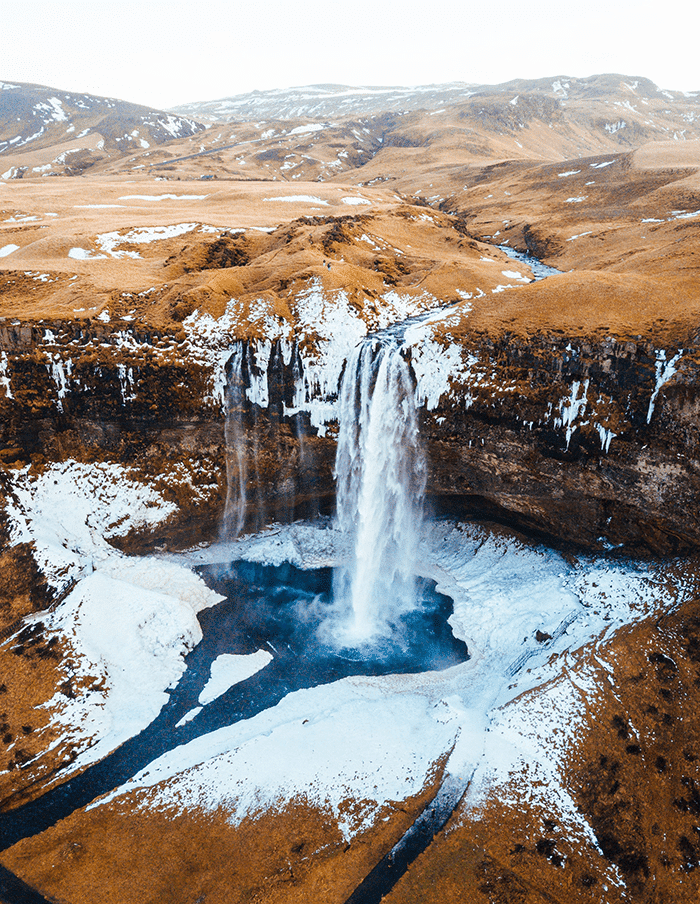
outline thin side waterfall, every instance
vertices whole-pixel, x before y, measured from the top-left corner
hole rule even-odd
[[[343,640],[350,646],[390,633],[395,618],[416,606],[415,565],[416,551],[421,528],[425,485],[425,464],[420,441],[412,375],[396,341],[385,342],[370,338],[359,345],[347,362],[341,385],[339,404],[339,435],[335,471],[337,486],[337,524],[348,537],[351,550],[349,562],[334,573],[334,596],[349,612],[350,619]]]
[[[298,412],[289,413],[288,404],[292,404],[304,377],[297,349],[293,344],[282,345],[263,340],[236,344],[226,365],[225,415],[224,426],[226,453],[227,492],[221,527],[221,539],[234,540],[245,530],[259,530],[271,520],[292,521],[302,511],[313,511],[313,506],[308,503],[310,474],[314,467],[313,453],[306,447],[304,415]]]
[[[238,343],[227,365],[228,374],[225,397],[225,428],[227,492],[222,525],[222,539],[234,539],[240,535],[245,527],[256,529],[266,520],[266,500],[261,471],[261,421],[268,424],[267,434],[276,432],[268,426],[278,420],[269,405],[267,369],[271,350],[266,347],[262,362],[258,362],[259,352],[249,345]],[[268,443],[277,437],[265,436]],[[269,410],[261,417],[262,407]]]

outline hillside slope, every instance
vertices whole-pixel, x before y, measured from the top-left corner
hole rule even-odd
[[[114,99],[61,91],[38,85],[1,82],[0,87],[0,167],[3,178],[20,178],[28,175],[79,174],[97,162],[141,148],[146,148],[197,134],[205,127],[189,118]]]

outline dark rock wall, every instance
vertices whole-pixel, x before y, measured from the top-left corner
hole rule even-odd
[[[676,553],[700,546],[700,448],[697,428],[700,417],[700,353],[695,344],[683,351],[675,371],[658,391],[651,419],[647,422],[651,397],[664,364],[658,350],[645,341],[580,341],[561,336],[508,337],[473,336],[465,340],[465,351],[480,361],[481,378],[456,377],[436,408],[421,415],[429,462],[428,490],[437,511],[496,518],[554,539],[595,548],[623,546],[633,552]],[[109,325],[57,323],[48,326],[0,325],[0,355],[6,355],[11,397],[0,387],[0,460],[5,466],[32,462],[35,466],[67,458],[118,461],[141,472],[180,506],[180,514],[149,543],[184,545],[213,537],[219,528],[226,492],[225,414],[220,400],[211,399],[211,366],[191,352],[182,334],[130,333],[128,342]],[[249,464],[248,528],[332,509],[334,434],[320,438],[303,413],[287,417],[300,367],[296,351],[287,365],[278,349],[273,349],[268,370],[269,404],[265,409],[248,403],[238,415]],[[70,371],[65,392],[53,364]],[[667,349],[666,364],[680,350]],[[184,466],[188,480],[175,479]]]
[[[10,383],[9,394],[0,383],[0,466],[43,465],[71,458],[83,461],[115,461],[135,470],[135,475],[155,484],[165,498],[176,502],[180,512],[152,535],[115,540],[119,546],[132,552],[153,546],[186,546],[215,538],[219,534],[227,488],[225,423],[226,415],[222,401],[211,397],[211,366],[189,350],[182,338],[167,333],[123,334],[101,324],[82,329],[72,324],[54,323],[42,326],[0,326],[0,357],[4,354]],[[271,355],[268,377],[270,400],[267,409],[248,403],[240,413],[242,441],[248,461],[249,502],[245,527],[255,530],[272,521],[311,515],[332,509],[334,441],[317,436],[305,414],[284,417],[284,407],[292,404],[295,361],[285,366],[278,348]]]
[[[430,464],[429,488],[438,506],[500,518],[561,540],[602,548],[623,544],[635,552],[676,553],[699,545],[700,453],[697,429],[700,406],[700,356],[696,347],[683,351],[675,372],[659,389],[648,423],[650,403],[657,381],[660,351],[642,342],[585,342],[541,336],[527,341],[505,338],[496,342],[486,338],[474,344],[473,353],[488,362],[496,379],[464,387],[424,416]],[[571,407],[571,398],[588,401],[577,414]],[[666,351],[666,364],[679,350]]]

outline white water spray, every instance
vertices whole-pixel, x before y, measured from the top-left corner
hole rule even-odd
[[[350,620],[343,641],[351,645],[364,642],[390,631],[392,619],[416,605],[415,572],[416,550],[421,528],[425,477],[425,465],[420,443],[412,376],[396,342],[384,343],[372,338],[358,346],[347,362],[341,386],[339,404],[339,435],[335,471],[337,486],[337,519],[339,528],[348,536],[352,550],[349,564],[336,570],[334,577],[334,596],[349,610]]]

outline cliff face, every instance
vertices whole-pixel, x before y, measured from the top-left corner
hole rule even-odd
[[[5,464],[27,465],[40,469],[48,462],[72,458],[81,461],[113,461],[126,464],[140,472],[143,479],[167,488],[173,502],[185,495],[181,519],[196,518],[205,534],[212,531],[217,519],[217,504],[225,484],[222,418],[202,412],[206,375],[172,352],[178,347],[171,333],[116,332],[104,326],[64,322],[0,327],[0,341],[7,382],[2,401],[1,453]],[[175,533],[182,525],[172,524]]]
[[[687,348],[659,348],[647,340],[586,339],[553,335],[487,335],[470,332],[467,303],[455,305],[437,320],[409,331],[406,354],[414,364],[429,471],[428,492],[437,506],[458,515],[483,515],[590,548],[624,547],[635,552],[675,553],[692,549],[700,543],[697,424],[700,411],[700,372],[695,337],[689,336]],[[249,478],[247,525],[253,527],[332,507],[336,382],[314,391],[311,376],[319,360],[300,353],[299,341],[240,340],[228,334],[215,359],[199,355],[193,332],[116,330],[106,325],[46,321],[40,326],[0,326],[0,347],[5,375],[0,433],[4,463],[42,465],[53,460],[112,460],[128,466],[179,506],[177,515],[145,541],[153,545],[185,545],[215,536],[227,491],[227,419],[236,421],[239,433],[228,441],[244,448]],[[244,402],[234,411],[226,401],[226,380],[241,380]],[[247,362],[241,373],[231,376],[236,347]],[[323,424],[312,423],[316,406],[328,408]]]
[[[506,337],[466,343],[472,366],[455,390],[424,415],[430,466],[429,490],[454,511],[486,514],[544,533],[553,538],[599,548],[622,546],[637,552],[673,553],[695,547],[700,539],[700,525],[695,514],[699,489],[697,429],[700,391],[697,348],[665,351],[640,341],[580,341],[554,336],[523,339]]]
[[[2,460],[10,469],[30,465],[39,472],[49,462],[66,460],[115,462],[129,467],[133,476],[159,489],[178,511],[156,534],[141,537],[133,548],[187,546],[215,538],[220,527],[227,490],[227,418],[226,385],[235,348],[241,349],[250,367],[240,377],[251,392],[251,380],[265,380],[264,407],[247,399],[229,415],[239,423],[240,434],[228,444],[240,443],[249,459],[249,505],[247,528],[259,528],[271,520],[291,520],[332,505],[334,442],[318,435],[303,413],[285,417],[285,410],[292,408],[295,391],[294,372],[299,360],[284,362],[279,342],[271,346],[263,371],[255,365],[258,342],[227,338],[229,349],[221,352],[215,369],[208,360],[198,360],[191,343],[166,332],[138,333],[64,322],[45,322],[43,326],[0,327],[0,346],[6,382],[0,401]]]

